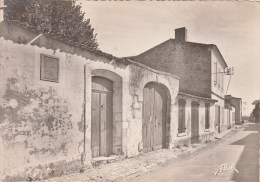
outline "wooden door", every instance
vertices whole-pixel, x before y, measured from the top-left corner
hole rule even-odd
[[[218,133],[222,132],[221,131],[220,118],[220,106],[215,106],[215,120],[217,121],[215,121],[217,124]]]
[[[144,91],[143,113],[143,144],[144,152],[147,152],[165,147],[166,145],[166,129],[167,107],[167,92],[166,88],[154,83],[150,83],[145,86]]]
[[[91,115],[91,143],[92,157],[104,156],[108,156],[112,154],[112,141],[113,119],[113,85],[112,81],[102,77],[92,77],[92,102],[91,106],[92,110]]]
[[[231,127],[230,114],[230,110],[228,110],[227,113],[227,126],[229,130]]]
[[[191,119],[191,143],[195,143],[199,142],[199,103],[197,102],[192,102]]]
[[[210,105],[206,103],[205,106],[205,129],[209,129],[210,125]]]
[[[143,102],[143,119],[142,128],[143,142],[143,146],[144,152],[148,152],[152,150],[152,141],[153,143],[152,136],[152,128],[153,114],[154,114],[153,109],[154,111],[154,87],[152,84],[148,84],[144,89]]]

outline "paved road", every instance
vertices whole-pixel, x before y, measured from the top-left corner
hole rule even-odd
[[[164,166],[158,167],[149,172],[123,180],[122,179],[119,181],[146,182],[224,182],[228,181],[243,182],[259,182],[259,124],[247,123],[244,129],[235,134],[231,138],[227,138],[225,141],[210,149],[202,152],[192,157],[181,160],[175,161],[170,162]],[[234,166],[238,173],[233,169],[226,171],[219,172],[215,177],[216,168],[223,164],[230,164]]]

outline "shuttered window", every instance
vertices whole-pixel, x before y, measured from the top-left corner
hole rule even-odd
[[[222,72],[221,75],[221,84],[222,82],[221,86],[221,90],[223,93],[224,89],[224,76]]]
[[[221,80],[220,75],[221,77],[220,70],[219,68],[218,70],[218,74],[217,72],[218,78],[218,89],[222,88],[221,87]]]
[[[209,119],[210,117],[209,118],[210,115],[210,106],[207,102],[205,105],[205,129],[209,129],[210,125],[210,123]]]
[[[217,62],[214,63],[215,68],[213,69],[215,69],[214,80],[214,84],[216,87],[217,83]]]
[[[186,128],[185,123],[185,109],[186,101],[183,99],[179,99],[178,102],[179,111],[178,114],[178,133],[185,133]]]

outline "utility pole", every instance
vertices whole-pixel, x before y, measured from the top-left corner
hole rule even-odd
[[[227,94],[230,82],[232,74],[233,76],[234,74],[234,67],[228,67],[230,68],[226,68],[224,72],[220,72],[212,73],[213,74],[223,74],[224,73],[226,75],[230,75],[227,87],[226,94]]]

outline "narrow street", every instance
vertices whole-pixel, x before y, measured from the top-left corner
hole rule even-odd
[[[230,181],[241,182],[258,182],[259,178],[259,124],[251,123],[246,123],[239,129],[233,129],[222,133],[210,143],[205,144],[201,143],[188,147],[162,150],[146,153],[143,155],[99,166],[95,168],[87,169],[82,173],[76,173],[48,179],[44,182],[83,182],[87,181],[96,182],[98,181],[103,182],[139,182],[173,182],[207,182],[211,181],[220,182]],[[230,170],[220,171],[215,175],[218,167],[223,164],[235,165],[233,166],[239,173],[227,166]]]
[[[125,179],[118,179],[117,181],[149,182],[210,182],[230,181],[241,182],[259,182],[259,124],[251,123],[246,123],[243,129],[221,143],[213,147],[194,156],[191,156],[187,158],[176,161],[170,161],[166,164],[154,168],[150,171],[146,173],[133,175]],[[230,170],[224,170],[220,171],[215,175],[218,167],[223,164],[234,165],[234,170],[231,166]]]

